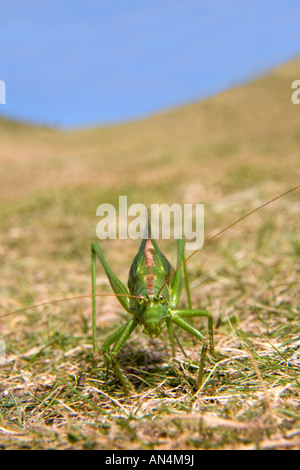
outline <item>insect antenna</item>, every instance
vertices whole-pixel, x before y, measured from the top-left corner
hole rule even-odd
[[[2,315],[0,315],[0,319],[11,315],[23,312],[30,309],[34,309],[40,307],[42,307],[56,303],[60,303],[75,300],[87,298],[100,297],[120,297],[124,296],[132,298],[139,298],[139,296],[136,296],[128,294],[103,293],[105,294],[87,294],[71,297],[59,299],[52,300],[22,308],[11,312],[8,312]]]
[[[180,268],[205,246],[225,232],[240,222],[266,206],[272,203],[282,197],[300,188],[300,185],[297,186],[277,196],[257,207],[248,213],[238,219],[217,233],[210,238],[206,241],[204,243],[201,248],[197,249],[182,262],[172,273],[164,282],[159,291],[158,294],[161,292],[165,285],[169,283],[170,280],[176,273]]]

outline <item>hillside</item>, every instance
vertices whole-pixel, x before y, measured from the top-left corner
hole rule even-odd
[[[271,180],[286,180],[287,186],[298,180],[300,133],[300,108],[291,103],[291,83],[298,75],[300,60],[297,59],[271,71],[268,75],[253,82],[230,89],[209,99],[154,115],[139,121],[101,128],[70,131],[62,131],[0,121],[0,162],[5,169],[0,190],[1,199],[27,196],[36,192],[60,191],[70,188],[85,188],[89,185],[89,191],[110,188],[118,185],[143,190],[153,185],[172,186],[179,181],[187,186],[192,182],[205,187],[219,184],[224,192],[235,182],[235,176],[245,186],[253,182]],[[163,188],[157,189],[163,193]]]

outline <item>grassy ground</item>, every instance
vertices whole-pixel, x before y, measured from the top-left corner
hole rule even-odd
[[[120,363],[136,389],[129,399],[113,375],[107,371],[101,355],[94,357],[91,344],[91,299],[75,300],[9,313],[37,303],[90,293],[90,244],[96,237],[96,207],[103,202],[117,204],[119,195],[128,195],[128,203],[205,203],[205,236],[207,238],[264,202],[298,184],[300,180],[300,108],[291,103],[291,84],[298,76],[300,61],[295,59],[266,76],[203,101],[155,115],[143,120],[104,128],[70,131],[42,128],[0,120],[0,222],[0,264],[1,268],[0,307],[1,343],[5,348],[0,367],[0,446],[12,449],[300,449],[299,382],[300,349],[299,300],[300,243],[299,236],[299,191],[292,193],[245,220],[208,245],[188,262],[193,307],[210,309],[214,316],[216,356],[207,358],[202,388],[197,392],[193,387],[196,376],[200,345],[184,332],[176,329],[182,348],[178,345],[176,359],[171,358],[167,334],[150,341],[139,329],[131,336],[120,355]],[[138,248],[137,241],[108,240],[101,244],[114,271],[125,283],[131,262]],[[99,345],[126,318],[116,299],[103,297],[98,303],[98,323]],[[176,249],[174,241],[164,241],[159,244],[170,260],[175,263]],[[99,292],[111,292],[108,282],[99,264],[97,281]],[[195,323],[206,333],[206,321]],[[180,304],[187,305],[185,293]]]

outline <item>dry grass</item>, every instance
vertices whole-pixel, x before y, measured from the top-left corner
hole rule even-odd
[[[93,357],[91,342],[91,307],[89,299],[57,303],[12,314],[8,313],[40,302],[90,293],[90,243],[95,239],[96,207],[103,202],[117,203],[119,195],[128,194],[128,202],[205,203],[206,238],[260,204],[299,183],[299,110],[290,103],[290,86],[300,62],[295,60],[265,78],[202,102],[167,112],[142,121],[108,128],[69,132],[33,128],[6,122],[0,125],[0,160],[5,163],[1,171],[0,246],[1,270],[0,304],[1,340],[5,343],[6,353],[0,365],[0,446],[11,449],[300,449],[299,384],[299,349],[300,343],[299,300],[299,192],[294,193],[255,214],[217,239],[190,260],[188,266],[194,307],[210,309],[214,316],[217,356],[207,358],[203,384],[198,392],[193,388],[198,368],[199,344],[184,331],[176,331],[182,347],[177,347],[176,359],[171,359],[167,334],[151,341],[139,331],[134,332],[120,354],[120,362],[135,387],[135,393],[128,399],[116,378],[107,372],[102,356]],[[116,240],[103,242],[103,248],[114,271],[126,282],[130,264],[137,249],[137,242]],[[100,344],[124,320],[125,314],[116,300],[109,297],[99,301],[98,328]],[[99,265],[98,292],[110,292],[108,283]],[[175,243],[166,242],[159,244],[174,264]],[[206,333],[206,323],[200,320],[198,326]],[[187,303],[183,294],[182,305]]]

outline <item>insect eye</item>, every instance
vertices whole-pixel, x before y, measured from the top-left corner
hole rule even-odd
[[[165,303],[166,299],[164,296],[165,295],[160,295],[159,297],[160,303]]]
[[[143,304],[145,299],[143,297],[139,297],[137,300],[137,301],[141,306]]]

